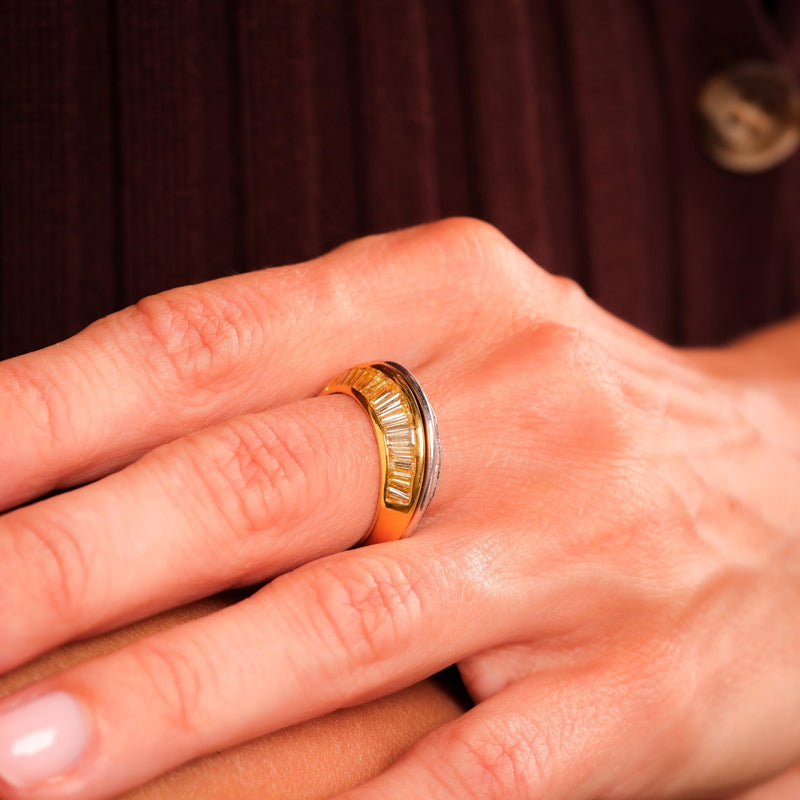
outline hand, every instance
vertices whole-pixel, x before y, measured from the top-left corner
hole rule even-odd
[[[393,695],[353,708],[345,709],[194,761],[124,795],[125,800],[224,800],[260,800],[265,797],[277,797],[285,800],[331,797],[345,788],[358,785],[387,767],[415,741],[427,732],[463,713],[464,708],[440,681],[430,679]],[[0,676],[0,697],[96,655],[112,652],[141,637],[179,625],[226,607],[241,593],[227,593],[176,609],[101,636],[63,646],[20,668]],[[800,786],[800,769],[796,769],[733,800],[795,800]]]
[[[278,797],[284,800],[331,797],[347,787],[356,786],[386,768],[422,735],[462,713],[464,708],[439,681],[428,680],[400,692],[359,707],[345,709],[191,762],[124,795],[125,800],[230,800],[260,800],[265,797]],[[0,676],[0,697],[93,656],[114,651],[136,639],[180,625],[228,606],[241,593],[228,593],[176,609],[97,637],[63,646],[24,666]],[[800,784],[800,769],[795,769],[733,800],[796,800]]]
[[[7,507],[51,489],[107,476],[83,488],[10,512],[0,520],[0,603],[3,670],[59,644],[222,589],[280,577],[240,604],[68,670],[15,695],[0,712],[0,773],[30,788],[0,790],[4,798],[107,798],[190,759],[392,691],[457,661],[477,707],[428,736],[387,772],[360,788],[352,798],[673,797],[720,793],[761,780],[800,759],[800,639],[794,613],[800,590],[799,416],[765,387],[748,385],[732,356],[674,351],[607,315],[570,283],[541,271],[491,228],[471,221],[454,221],[352,243],[310,264],[239,276],[150,298],[57,347],[7,362],[0,369],[0,440],[4,442],[1,496]],[[421,379],[439,416],[444,454],[439,490],[419,530],[407,540],[343,552],[365,532],[377,501],[378,459],[373,434],[361,409],[349,397],[315,397],[326,382],[352,363],[386,358],[404,363]],[[43,727],[56,736],[24,740],[32,756],[10,755],[9,736]]]

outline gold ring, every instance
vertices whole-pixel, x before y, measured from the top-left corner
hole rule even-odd
[[[381,467],[381,490],[378,504],[371,526],[359,543],[372,544],[395,540],[407,535],[414,529],[429,504],[438,483],[440,460],[440,444],[437,420],[429,401],[418,382],[407,369],[393,362],[355,364],[325,387],[322,394],[342,393],[353,397],[366,412],[372,424],[379,447]]]

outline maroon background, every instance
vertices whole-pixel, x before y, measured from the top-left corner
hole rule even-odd
[[[349,238],[455,213],[485,217],[551,271],[574,276],[610,310],[672,342],[714,343],[800,308],[800,157],[759,176],[732,176],[709,163],[698,150],[692,115],[698,86],[711,73],[743,58],[767,58],[800,70],[800,2],[777,0],[773,17],[757,0],[430,0],[134,1],[18,0],[2,4],[2,116],[0,120],[0,355],[10,355],[61,339],[105,313],[160,289],[238,271],[309,258]]]

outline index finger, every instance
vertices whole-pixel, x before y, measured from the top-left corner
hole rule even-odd
[[[463,313],[462,303],[442,304],[443,291],[475,292],[487,308],[490,293],[475,285],[475,262],[485,261],[488,240],[513,250],[490,226],[467,220],[454,220],[351,243],[302,267],[293,266],[230,277],[157,295],[98,322],[64,343],[0,363],[0,510],[55,489],[94,479],[126,464],[153,447],[220,420],[313,395],[343,366],[368,359],[423,362],[455,338]]]

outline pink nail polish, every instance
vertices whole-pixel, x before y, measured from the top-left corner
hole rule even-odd
[[[86,724],[79,705],[71,695],[63,692],[53,692],[0,714],[0,777],[9,785],[20,788],[32,786],[64,773],[74,765],[86,749],[88,738]]]

